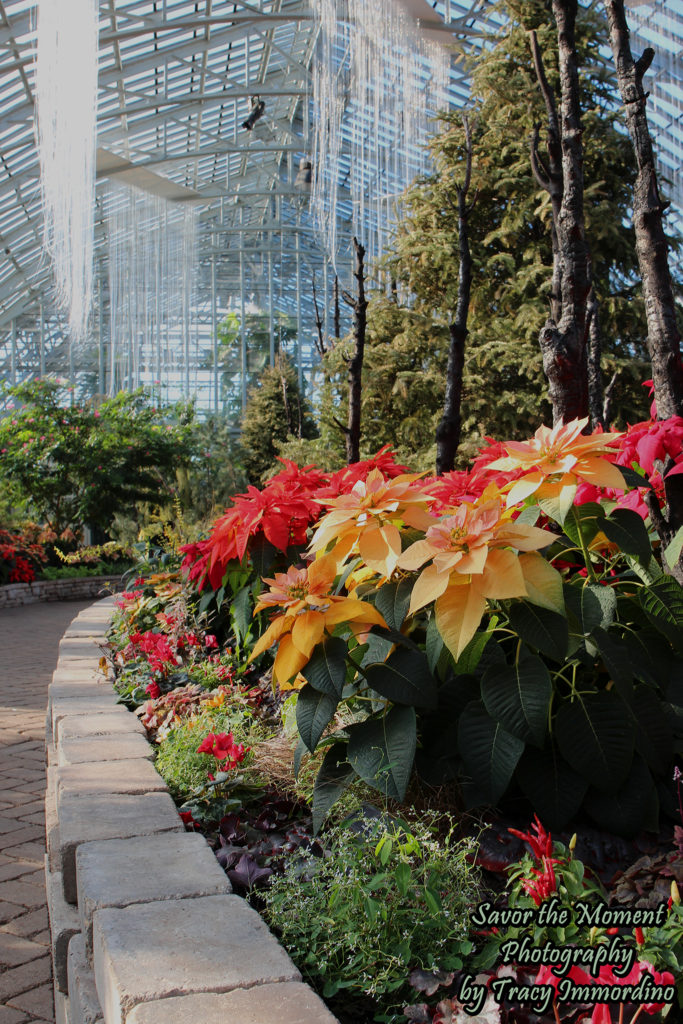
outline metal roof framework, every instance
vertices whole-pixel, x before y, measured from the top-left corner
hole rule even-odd
[[[89,375],[90,390],[106,391],[107,242],[106,221],[111,182],[125,182],[198,207],[200,272],[196,315],[198,348],[215,334],[217,319],[239,299],[250,307],[270,310],[272,339],[273,311],[306,327],[306,343],[299,342],[300,368],[312,346],[313,315],[310,284],[315,274],[321,307],[329,306],[331,282],[326,256],[320,250],[308,212],[306,192],[295,186],[298,162],[310,154],[311,68],[316,42],[316,21],[311,3],[299,0],[99,0],[98,178],[96,204],[95,262],[98,302],[91,331],[98,351],[73,352],[52,291],[51,270],[43,251],[39,175],[34,122],[35,0],[0,0],[0,376],[9,382],[40,374]],[[683,98],[683,5],[681,0],[630,0],[636,30],[670,57],[654,97],[652,120],[659,129],[662,161],[676,174],[680,164],[680,115]],[[477,43],[488,19],[498,19],[492,0],[400,0],[424,31],[464,46]],[[467,102],[467,82],[458,64],[453,69],[450,93],[454,106]],[[250,132],[242,127],[258,97],[266,105]],[[342,232],[349,233],[350,209],[343,204],[343,181],[339,209]],[[243,400],[247,385],[243,361],[240,387]]]

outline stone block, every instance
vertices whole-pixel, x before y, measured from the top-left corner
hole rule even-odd
[[[303,983],[284,983],[259,985],[253,988],[235,990],[229,993],[194,995],[171,998],[139,1005],[127,1015],[126,1024],[215,1024],[303,1024],[339,1024],[313,990]]]
[[[104,1019],[95,983],[94,973],[87,959],[82,935],[77,935],[71,940],[68,953],[68,975],[71,1024],[103,1024]]]
[[[52,684],[68,683],[73,680],[84,680],[101,681],[104,677],[92,659],[88,665],[78,666],[69,663],[69,666],[58,664],[53,672],[52,679]]]
[[[61,792],[70,792],[83,796],[114,793],[135,794],[154,792],[166,792],[166,784],[148,759],[140,758],[134,760],[109,762],[103,761],[74,765],[56,767],[55,771],[58,805]]]
[[[67,680],[54,682],[49,686],[48,696],[49,708],[52,704],[64,699],[84,698],[92,695],[111,695],[112,703],[116,701],[117,697],[114,691],[110,680],[101,675],[93,673],[88,673],[70,676]]]
[[[171,899],[188,898],[231,893],[230,883],[204,838],[198,834],[180,833],[176,835],[165,834],[82,844],[76,852],[76,871],[79,914],[88,956],[92,954],[92,916],[98,910]]]
[[[68,994],[67,959],[69,943],[72,937],[80,931],[80,921],[77,909],[66,903],[63,893],[62,877],[59,872],[50,872],[46,856],[46,896],[50,925],[54,983],[57,989],[64,994]]]
[[[63,789],[59,794],[58,803],[60,854],[60,865],[62,873],[65,898],[70,903],[75,903],[77,896],[75,861],[76,848],[85,842],[148,835],[164,832],[183,831],[183,826],[169,793],[151,793],[133,796],[128,794],[108,794],[104,800],[101,795],[80,795]]]
[[[55,742],[59,742],[59,723],[63,718],[78,715],[89,716],[95,714],[105,713],[130,714],[122,705],[118,705],[116,695],[110,687],[102,687],[98,689],[91,687],[89,692],[84,692],[81,696],[73,697],[58,697],[51,693],[49,704],[51,719],[52,732]]]
[[[71,1024],[70,1016],[69,999],[57,989],[56,984],[53,986],[55,1019],[55,1024]]]
[[[135,733],[131,735],[102,736],[80,739],[63,740],[59,746],[57,764],[62,765],[74,765],[102,760],[107,761],[125,761],[142,758],[154,760],[154,748],[142,735]]]
[[[60,660],[74,658],[99,658],[100,653],[97,641],[93,636],[83,636],[79,637],[62,638],[59,643],[58,656]]]
[[[212,992],[217,993],[269,983],[301,980],[299,973],[258,914],[242,898],[232,895],[221,895],[131,906],[124,909],[104,909],[95,913],[93,927],[93,956],[97,988],[107,1024],[124,1024],[130,1011],[139,1004],[181,995]]]
[[[49,868],[51,872],[60,871],[59,825],[56,802],[56,783],[54,766],[48,764],[47,773],[47,780],[45,796],[45,814],[46,846]]]
[[[60,720],[58,730],[58,740],[60,744],[66,740],[77,739],[106,735],[129,735],[137,733],[146,736],[144,727],[136,716],[123,710],[95,714],[89,717],[82,715],[68,716]]]

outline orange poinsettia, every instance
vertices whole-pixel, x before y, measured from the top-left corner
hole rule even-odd
[[[414,543],[399,557],[398,567],[407,570],[416,570],[430,562],[421,572],[412,591],[409,613],[414,613],[434,601],[437,626],[445,642],[457,660],[478,627],[484,612],[487,598],[500,600],[521,597],[557,610],[563,610],[561,578],[555,569],[535,552],[551,543],[555,538],[551,532],[511,520],[511,511],[504,509],[500,493],[492,486],[475,503],[462,503],[453,514],[432,522],[424,539]]]
[[[330,553],[337,567],[341,566],[352,551],[357,550],[365,564],[379,574],[389,577],[396,567],[401,550],[400,527],[404,525],[424,530],[433,521],[425,509],[431,497],[413,485],[421,474],[404,474],[387,480],[377,468],[368,473],[367,480],[358,481],[348,493],[332,499],[322,499],[330,509],[318,523],[310,547],[313,552],[324,551],[330,543],[336,544]]]
[[[373,625],[387,626],[384,618],[372,605],[356,599],[330,593],[336,574],[335,560],[323,556],[301,570],[291,566],[287,572],[278,574],[272,579],[263,579],[270,589],[261,595],[254,613],[269,608],[283,608],[283,613],[275,617],[253,650],[250,661],[277,642],[278,647],[273,670],[274,683],[287,683],[300,672],[309,660],[315,647],[322,639],[326,630],[330,632],[338,623],[346,623],[355,634],[366,632]]]
[[[565,497],[572,499],[579,480],[601,487],[625,489],[626,484],[618,467],[606,460],[605,455],[614,455],[610,447],[624,435],[618,432],[581,434],[589,419],[576,419],[565,425],[561,423],[552,428],[541,425],[531,440],[524,442],[507,441],[503,446],[508,454],[487,465],[487,470],[525,470],[524,476],[510,484],[507,494],[507,506],[521,502],[534,493],[538,498]]]

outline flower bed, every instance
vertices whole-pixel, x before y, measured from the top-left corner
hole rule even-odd
[[[117,686],[159,746],[158,766],[173,790],[188,828],[206,833],[236,890],[243,893],[279,927],[302,968],[348,1020],[414,1020],[440,1023],[461,1018],[465,1002],[482,1020],[630,1021],[673,1000],[668,970],[679,980],[683,961],[683,920],[674,881],[683,881],[682,833],[672,831],[681,809],[673,777],[683,747],[682,588],[665,570],[677,563],[682,537],[662,551],[648,520],[646,502],[661,501],[667,473],[678,471],[683,420],[639,424],[626,434],[582,434],[585,422],[541,430],[528,442],[488,443],[469,471],[425,481],[398,465],[384,449],[373,459],[328,474],[287,463],[261,491],[252,487],[216,522],[208,538],[167,559],[163,571],[141,570],[134,589],[120,598],[111,639]],[[614,937],[600,923],[587,925],[576,906],[648,899],[648,884],[666,911],[638,932],[627,915],[616,936],[624,971],[613,956]],[[567,985],[554,985],[549,957],[554,945],[585,951]],[[557,899],[568,916],[562,924],[532,916]],[[494,916],[507,906],[529,911],[522,926]],[[539,815],[533,834],[518,828],[513,842],[505,826]],[[623,986],[647,974],[660,997]],[[643,881],[628,862],[647,849],[649,858]],[[477,859],[484,874],[474,870],[471,835],[485,826]],[[467,920],[479,898],[496,912]],[[576,829],[586,871],[564,829]],[[535,857],[520,862],[522,833]],[[585,986],[604,983],[594,1000]],[[555,844],[545,828],[567,837]]]

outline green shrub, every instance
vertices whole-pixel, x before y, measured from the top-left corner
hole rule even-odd
[[[462,957],[473,949],[467,938],[469,911],[477,902],[477,878],[466,857],[473,852],[472,842],[455,843],[452,831],[443,838],[425,823],[407,825],[386,819],[354,818],[330,829],[325,835],[326,855],[319,860],[291,858],[284,873],[265,895],[268,922],[281,933],[283,943],[299,968],[328,998],[345,989],[345,997],[362,996],[399,1002],[401,996],[410,997],[409,973],[413,968],[454,970],[462,967]]]

